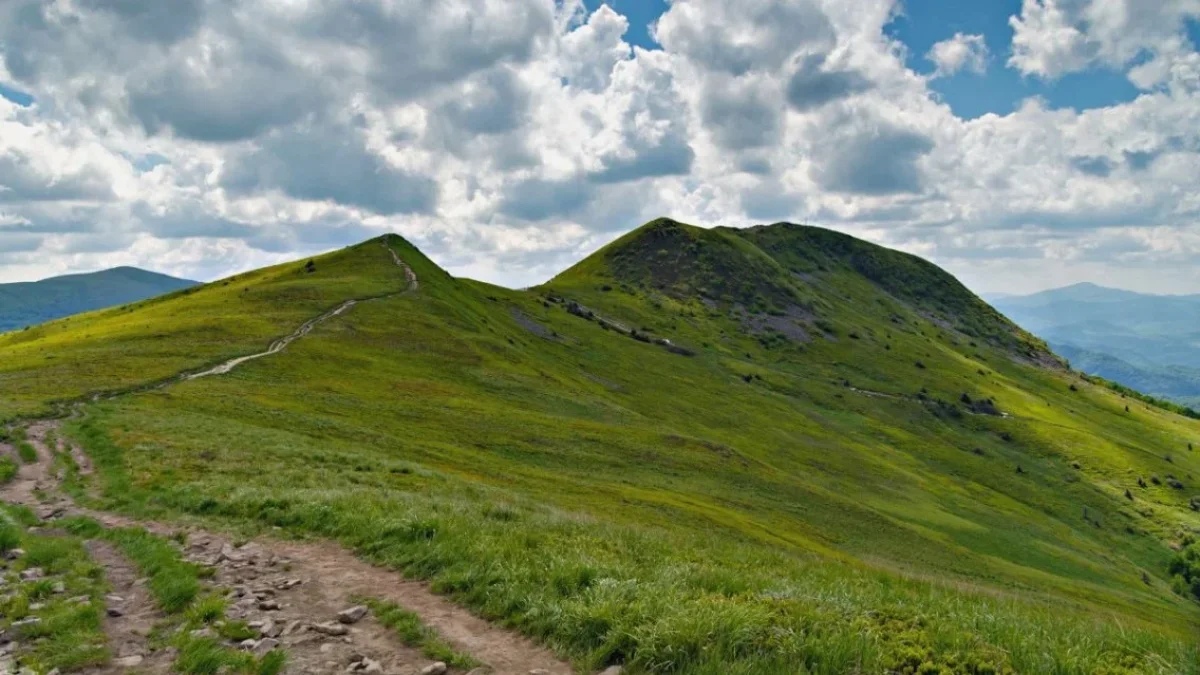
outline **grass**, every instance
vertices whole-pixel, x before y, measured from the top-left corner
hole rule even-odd
[[[243,639],[255,637],[242,621],[227,620],[225,616],[226,603],[223,598],[205,590],[202,580],[209,574],[206,569],[183,560],[176,545],[141,528],[105,528],[91,518],[78,517],[63,520],[63,527],[76,536],[102,539],[111,543],[137,567],[140,573],[148,579],[148,586],[158,606],[168,617],[158,632],[172,636],[168,643],[178,652],[172,668],[177,672],[193,675],[214,675],[221,672],[233,672],[254,675],[277,675],[286,663],[286,652],[273,651],[256,658],[250,654],[230,648],[213,637],[191,634],[195,630],[209,626],[225,640]]]
[[[1200,437],[1198,422],[1132,400],[1053,365],[1038,344],[922,265],[804,232],[699,243],[683,274],[656,269],[657,249],[631,235],[636,255],[605,251],[543,288],[519,292],[451,278],[398,238],[390,241],[422,280],[420,292],[364,302],[279,354],[221,376],[91,405],[65,429],[93,457],[97,506],[140,516],[209,518],[227,525],[336,539],[367,558],[420,579],[490,619],[518,628],[588,669],[622,662],[633,672],[741,673],[952,672],[1200,673],[1200,605],[1171,591],[1171,545],[1200,524],[1189,507],[1200,462],[1185,446]],[[64,330],[54,337],[70,347],[54,367],[82,373],[81,387],[135,386],[136,345]],[[355,261],[352,275],[341,297],[362,297],[398,274],[377,241],[318,259],[318,273]],[[694,356],[676,354],[565,312],[559,297],[578,301],[605,317],[688,348]],[[22,409],[49,407],[54,372],[30,362],[11,371],[23,387]],[[165,316],[184,315],[195,297],[181,296],[123,319],[147,334],[177,335]],[[274,283],[294,283],[289,273],[256,280],[245,310],[273,322]],[[216,334],[237,330],[240,322],[199,303],[190,321]],[[1187,487],[1137,486],[1136,477],[1171,473]],[[960,403],[965,392],[972,401],[992,400],[1004,415],[976,414]],[[199,331],[180,343],[171,359],[190,361]],[[716,282],[749,259],[748,283]],[[72,353],[109,353],[93,372]],[[708,235],[685,228],[669,241],[707,242]],[[921,289],[946,283],[926,304]],[[290,319],[272,324],[276,335],[291,331]]]
[[[370,608],[376,619],[386,626],[394,630],[403,642],[410,647],[420,649],[425,656],[434,661],[441,661],[451,668],[467,671],[483,664],[468,654],[459,651],[444,640],[435,628],[425,625],[418,615],[394,603],[374,598],[361,598],[356,601],[362,602]]]
[[[19,471],[19,467],[11,457],[5,456],[0,456],[0,485],[9,483],[16,477]]]
[[[23,463],[30,464],[38,462],[38,455],[36,449],[28,441],[23,428],[17,427],[5,434],[5,440],[13,444],[16,450],[18,456]]]
[[[0,553],[8,553],[19,548],[26,552],[7,566],[0,562],[0,577],[5,578],[4,593],[0,595],[0,630],[19,643],[17,655],[21,664],[38,672],[60,671],[70,672],[105,663],[109,658],[99,610],[105,586],[101,569],[90,560],[77,538],[29,532],[26,527],[37,520],[28,512],[0,506]],[[44,573],[35,580],[20,580],[20,572],[38,567]]]

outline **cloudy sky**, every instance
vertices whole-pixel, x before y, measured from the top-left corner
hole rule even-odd
[[[1023,292],[1084,280],[1148,291],[1200,293],[1200,0],[670,0],[343,0],[0,0],[0,282],[129,264],[204,280],[397,231],[453,272],[515,287],[539,282],[623,232],[659,214],[702,225],[741,225],[788,220],[831,227],[933,259],[982,292]]]

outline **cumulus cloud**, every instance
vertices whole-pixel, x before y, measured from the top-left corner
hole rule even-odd
[[[1007,63],[1025,74],[1053,78],[1094,66],[1122,68],[1147,55],[1155,59],[1185,58],[1190,49],[1179,49],[1187,21],[1200,18],[1200,3],[1196,0],[1164,0],[1160,2],[1136,2],[1132,0],[1023,0],[1020,14],[1012,17],[1010,23],[1014,31],[1012,55]],[[1159,63],[1159,69],[1170,66]]]
[[[872,87],[870,81],[857,71],[826,67],[826,56],[822,54],[811,54],[801,59],[799,65],[788,79],[786,92],[788,102],[797,110],[806,111],[849,96],[866,91]]]
[[[969,35],[959,32],[949,39],[935,43],[925,57],[937,66],[932,77],[944,77],[953,75],[965,70],[982,75],[987,69],[989,53],[985,38],[982,34]]]
[[[278,2],[263,0],[10,0],[0,3],[0,83],[33,96],[26,106],[0,100],[0,281],[117,264],[144,264],[186,276],[209,278],[399,230],[454,271],[512,285],[538,282],[637,223],[664,214],[705,225],[797,220],[822,224],[932,257],[977,282],[985,270],[1006,282],[1025,283],[1039,260],[1119,272],[1158,263],[1164,279],[1184,279],[1198,262],[1200,237],[1200,56],[1183,31],[1200,13],[1200,0],[1024,0],[1011,22],[1015,36],[1007,67],[1047,80],[1090,68],[1116,68],[1144,92],[1137,100],[1090,110],[1054,109],[1034,98],[1007,114],[960,120],[929,88],[935,78],[988,69],[990,54],[982,36],[958,33],[929,50],[934,76],[922,76],[906,66],[904,49],[884,32],[897,10],[896,0],[745,0],[674,0],[650,29],[661,50],[630,45],[630,20],[606,4],[587,12],[580,0],[389,0]]]

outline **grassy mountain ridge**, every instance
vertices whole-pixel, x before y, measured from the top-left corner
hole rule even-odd
[[[370,298],[279,353],[224,375],[91,404],[70,427],[96,460],[97,506],[135,514],[182,517],[338,539],[366,556],[424,579],[485,616],[514,625],[590,669],[622,662],[633,672],[761,673],[930,672],[1197,672],[1200,605],[1171,589],[1173,546],[1200,525],[1189,505],[1200,463],[1186,445],[1200,436],[1200,423],[1136,403],[1025,356],[1019,335],[947,284],[931,305],[893,280],[938,278],[922,264],[891,277],[887,255],[873,251],[867,264],[820,242],[827,235],[784,227],[743,234],[657,222],[589,258],[538,289],[515,291],[451,277],[397,236],[316,257],[314,273],[302,261],[219,282],[121,313],[111,310],[52,324],[21,342],[0,336],[0,382],[21,387],[0,413],[27,414],[90,391],[115,389],[256,349],[345,298]],[[383,246],[392,246],[420,278],[420,291],[396,295],[404,280]],[[938,316],[956,306],[970,306],[977,317]],[[568,310],[571,301],[594,310],[592,320]],[[801,268],[804,255],[823,267]]]
[[[78,313],[141,300],[196,285],[196,282],[172,277],[131,267],[118,267],[93,273],[60,276],[34,282],[0,284],[0,332],[31,326],[50,320]]]

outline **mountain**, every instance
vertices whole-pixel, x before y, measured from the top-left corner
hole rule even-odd
[[[1187,404],[1200,398],[1200,383],[1195,376],[1200,369],[1200,295],[1149,295],[1083,283],[1030,295],[994,299],[995,306],[1014,321],[1056,346],[1056,351],[1069,359],[1080,370],[1107,378],[1151,395]]]
[[[1066,344],[1055,344],[1051,347],[1058,354],[1069,360],[1073,368],[1085,373],[1101,377],[1150,395],[1200,410],[1200,369],[1183,367],[1170,367],[1149,365],[1137,366],[1107,354],[1087,350]]]
[[[403,572],[484,618],[521,631],[587,672],[622,663],[630,673],[1200,673],[1200,603],[1191,588],[1200,505],[1200,423],[1071,372],[1048,348],[929,262],[826,230],[783,223],[744,229],[703,229],[660,218],[622,237],[539,287],[518,291],[450,276],[399,236],[383,237],[308,260],[267,268],[165,296],[0,336],[0,419],[65,418],[58,434],[87,451],[89,470],[67,471],[71,491],[96,511],[245,533],[332,540],[377,565]]]
[[[0,284],[0,332],[21,328],[69,315],[136,301],[194,286],[195,282],[130,267],[118,267],[93,273],[58,276],[34,282]]]

